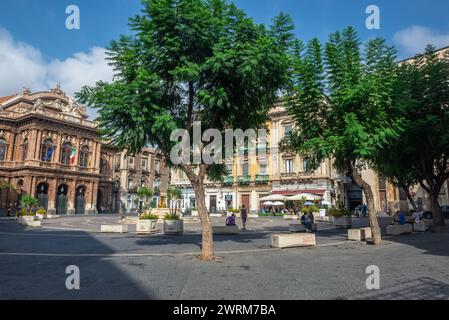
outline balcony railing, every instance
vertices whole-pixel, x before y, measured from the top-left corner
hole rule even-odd
[[[249,185],[251,181],[251,176],[239,176],[238,179],[238,184],[241,185]]]
[[[269,181],[269,175],[265,174],[258,174],[260,175],[256,175],[256,183],[259,184],[267,184]]]
[[[233,185],[234,183],[234,177],[232,176],[227,176],[223,178],[223,185],[230,186],[228,185]]]

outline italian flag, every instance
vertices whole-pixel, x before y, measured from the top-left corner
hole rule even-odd
[[[70,157],[70,161],[71,165],[73,165],[75,160],[75,157],[77,149],[75,146],[72,150]]]

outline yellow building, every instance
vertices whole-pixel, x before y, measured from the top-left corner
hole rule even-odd
[[[267,141],[257,141],[257,152],[247,154],[243,156],[236,156],[229,162],[225,163],[228,169],[228,176],[224,177],[222,183],[215,183],[206,179],[206,205],[210,213],[222,212],[229,208],[240,208],[244,205],[252,214],[260,211],[263,205],[260,199],[271,194],[294,195],[301,193],[311,193],[321,196],[327,203],[333,203],[338,192],[338,184],[340,177],[332,170],[331,161],[327,160],[315,171],[308,170],[308,158],[281,152],[280,143],[285,136],[293,129],[293,121],[283,106],[277,105],[269,112],[269,120],[266,125],[268,130]],[[173,170],[171,177],[171,184],[181,188],[184,196],[183,209],[196,208],[196,202],[194,192],[187,178],[181,171]]]

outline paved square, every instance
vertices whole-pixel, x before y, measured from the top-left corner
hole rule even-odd
[[[320,224],[317,236],[317,247],[281,250],[270,248],[270,237],[272,233],[288,232],[288,222],[278,218],[262,218],[249,221],[249,230],[238,235],[214,236],[217,261],[206,263],[198,261],[195,256],[200,253],[201,236],[199,223],[185,224],[186,234],[180,237],[159,234],[154,236],[137,236],[134,225],[129,225],[130,234],[105,235],[99,233],[101,224],[117,224],[119,216],[87,216],[83,217],[67,217],[51,221],[45,221],[42,229],[25,229],[12,220],[0,220],[0,299],[233,299],[449,299],[449,246],[449,228],[445,228],[442,234],[422,233],[397,237],[385,237],[384,246],[378,247],[346,240],[347,231],[325,223]],[[68,291],[65,286],[67,275],[65,271],[70,264],[80,267],[81,289],[77,291]],[[370,264],[380,267],[381,290],[367,291],[365,284],[368,275],[364,272]],[[354,221],[355,227],[367,226],[367,220],[358,219]],[[390,220],[379,218],[384,230]],[[223,219],[214,219],[214,225],[223,224]]]

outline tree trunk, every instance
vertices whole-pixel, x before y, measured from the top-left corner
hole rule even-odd
[[[437,233],[441,231],[441,225],[442,227],[445,223],[441,210],[439,202],[439,190],[437,191],[432,191],[430,195],[431,208],[433,219],[433,224],[432,231]]]
[[[379,224],[377,218],[377,213],[375,208],[374,195],[372,191],[371,186],[366,182],[363,179],[355,167],[352,167],[352,178],[355,182],[363,191],[365,195],[367,201],[368,211],[369,220],[372,231],[373,243],[378,246],[382,244],[381,232]]]
[[[403,186],[402,187],[406,194],[407,198],[412,206],[414,211],[419,211],[417,206],[411,194],[409,187]]]
[[[213,242],[213,238],[212,227],[210,217],[207,210],[205,198],[205,194],[204,185],[202,181],[196,181],[192,183],[196,197],[198,211],[202,226],[202,254],[201,259],[204,261],[211,261],[214,259]]]

